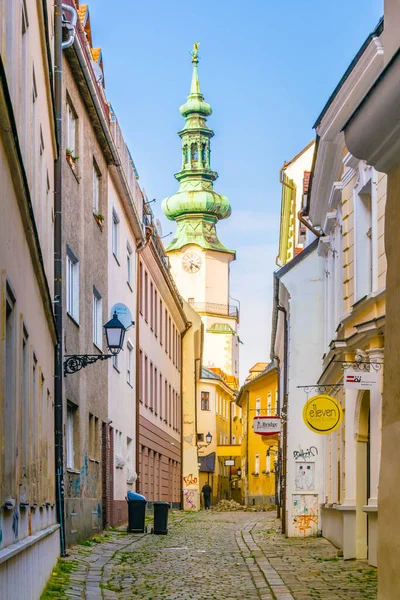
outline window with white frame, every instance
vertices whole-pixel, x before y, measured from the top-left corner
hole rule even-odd
[[[355,302],[359,301],[373,291],[373,260],[374,244],[373,233],[372,210],[372,180],[370,179],[366,184],[355,196],[354,226],[355,230]]]
[[[114,354],[112,358],[113,366],[118,372],[120,371],[119,364],[119,354]]]
[[[119,224],[120,220],[118,215],[114,208],[113,210],[112,215],[112,251],[114,256],[118,261],[119,255]]]
[[[95,162],[93,162],[93,199],[92,197],[93,203],[93,213],[96,215],[100,213],[100,176],[101,178],[100,172]]]
[[[260,416],[261,412],[261,398],[257,398],[256,401],[256,416]]]
[[[127,282],[131,287],[132,285],[132,259],[133,261],[132,253],[132,249],[128,241],[127,243]]]
[[[255,457],[255,474],[259,475],[260,463],[260,458],[259,454],[256,454]]]
[[[71,248],[67,247],[66,266],[66,297],[67,313],[79,324],[79,261],[70,249]]]
[[[266,456],[266,471],[268,474],[271,470],[271,460],[270,451],[267,451]]]
[[[219,444],[222,445],[223,445],[223,434],[224,433],[220,432],[220,437]]]
[[[75,419],[77,411],[76,407],[69,403],[67,405],[66,437],[67,469],[75,469]]]
[[[69,99],[67,100],[66,117],[66,149],[71,151],[73,157],[77,156],[76,155],[77,146],[76,142],[77,124],[77,119],[76,114],[71,104]]]
[[[102,347],[102,298],[101,296],[95,287],[93,287],[93,342],[101,351]]]
[[[232,444],[235,445],[236,443],[236,435],[233,434],[232,437]]]
[[[269,392],[267,398],[267,415],[270,416],[272,415],[272,397],[271,392]]]
[[[132,344],[128,341],[127,346],[127,381],[129,385],[133,385],[133,371],[132,373],[133,365],[133,348]]]

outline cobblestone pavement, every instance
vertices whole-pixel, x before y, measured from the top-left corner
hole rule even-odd
[[[272,600],[340,600],[377,599],[376,571],[364,561],[345,561],[337,557],[337,550],[327,541],[321,538],[286,539],[279,532],[279,523],[272,513],[256,513],[248,512],[218,513],[206,511],[197,514],[175,512],[170,515],[170,526],[168,536],[136,535],[114,530],[98,537],[97,542],[71,548],[68,557],[60,562],[43,598],[75,598],[91,600],[123,600],[127,599],[160,600],[224,600],[249,599]]]

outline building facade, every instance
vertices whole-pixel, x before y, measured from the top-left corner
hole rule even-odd
[[[151,502],[161,500],[170,502],[175,507],[181,507],[182,477],[181,443],[182,429],[182,401],[181,386],[182,364],[182,338],[189,326],[183,307],[183,303],[174,284],[162,243],[154,227],[149,225],[148,243],[139,252],[139,294],[138,313],[136,321],[139,353],[138,378],[138,469],[138,489]],[[146,205],[145,214],[146,222],[153,223],[150,209]]]
[[[104,216],[108,214],[108,164],[113,160],[106,138],[110,119],[109,107],[105,99],[103,84],[104,77],[96,79],[92,63],[101,56],[101,51],[92,47],[89,11],[87,6],[79,11],[74,44],[63,52],[63,103],[62,178],[64,274],[63,279],[64,315],[64,354],[100,354],[107,352],[103,338],[103,325],[108,319],[108,226]],[[65,448],[65,536],[67,544],[75,544],[101,530],[106,523],[106,508],[103,487],[106,477],[106,447],[108,436],[108,364],[103,360],[88,368],[66,376],[64,380]],[[93,111],[94,102],[99,110]]]
[[[57,523],[54,450],[54,350],[57,340],[53,309],[53,220],[54,162],[57,156],[56,127],[53,110],[52,90],[54,34],[49,24],[53,17],[53,3],[0,2],[0,177],[1,187],[0,252],[1,292],[0,349],[0,474],[0,596],[11,599],[38,597],[59,555],[59,527]]]
[[[273,363],[269,363],[261,373],[254,375],[254,368],[250,370],[250,374],[245,383],[241,388],[237,397],[236,403],[241,408],[243,425],[243,434],[241,448],[241,470],[243,483],[242,488],[242,500],[245,505],[275,503],[277,491],[278,451],[278,436],[265,436],[255,433],[253,425],[254,417],[265,416],[277,416],[278,379],[276,369]],[[257,363],[257,365],[266,363]]]

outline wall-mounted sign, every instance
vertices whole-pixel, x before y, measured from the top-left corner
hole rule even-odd
[[[275,435],[280,433],[281,429],[281,420],[279,416],[255,416],[253,420],[253,429],[255,433],[266,436],[270,436]]]
[[[379,373],[371,367],[369,371],[361,371],[354,369],[349,369],[344,372],[344,385],[345,389],[356,389],[369,390],[378,389],[379,383]]]
[[[326,434],[333,432],[340,426],[343,418],[343,411],[337,399],[331,396],[325,395],[316,395],[309,399],[306,403],[303,409],[303,419],[307,427],[315,433]]]
[[[126,328],[130,327],[132,324],[132,316],[129,308],[125,304],[121,303],[117,303],[112,306],[110,313],[112,318],[115,311],[118,318]]]
[[[227,466],[234,466],[235,464],[235,460],[233,459],[225,459],[224,463],[226,467]]]

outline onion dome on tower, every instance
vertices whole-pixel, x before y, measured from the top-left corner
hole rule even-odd
[[[179,192],[163,200],[162,208],[167,218],[177,222],[177,231],[166,251],[176,251],[189,244],[194,244],[206,249],[235,253],[226,248],[218,239],[215,225],[218,220],[229,217],[231,213],[230,203],[226,197],[214,191],[213,183],[219,175],[210,168],[210,141],[215,133],[206,125],[206,119],[212,112],[210,105],[205,101],[200,89],[198,74],[198,43],[193,47],[192,56],[193,72],[190,92],[186,103],[180,107],[180,111],[186,122],[184,128],[179,132],[182,142],[182,169],[174,176],[180,184]]]

